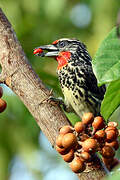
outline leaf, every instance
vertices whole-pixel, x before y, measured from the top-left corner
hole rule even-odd
[[[98,50],[95,56],[95,57],[92,62],[93,64],[93,70],[97,78],[98,82],[99,86],[100,85],[113,81],[120,79],[120,41],[117,36],[116,32],[116,28],[113,28],[113,29],[103,41]]]
[[[105,119],[106,120],[108,119],[120,104],[120,78],[119,80],[112,82],[108,85],[107,90],[105,94],[105,96],[101,106],[101,113],[102,115]]]

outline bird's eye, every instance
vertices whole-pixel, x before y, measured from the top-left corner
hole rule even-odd
[[[65,46],[65,42],[64,41],[60,41],[59,44],[60,47],[64,47]]]

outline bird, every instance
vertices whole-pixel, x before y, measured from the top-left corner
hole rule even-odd
[[[58,76],[61,87],[64,97],[64,103],[61,103],[61,99],[51,98],[53,101],[57,101],[64,105],[64,110],[67,112],[73,112],[79,116],[81,119],[83,115],[83,114],[89,112],[93,113],[95,116],[100,114],[100,107],[106,90],[105,85],[98,87],[97,82],[97,80],[92,68],[92,59],[89,54],[85,45],[85,44],[78,40],[73,38],[61,38],[48,45],[38,46],[40,47],[35,48],[34,53],[36,55],[42,57],[52,57],[58,62],[57,71]]]

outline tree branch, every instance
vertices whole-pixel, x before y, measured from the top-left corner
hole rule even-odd
[[[44,100],[48,97],[49,97],[49,92],[45,87],[42,82],[33,70],[30,64],[29,63],[27,58],[24,53],[20,44],[17,39],[16,35],[10,24],[8,20],[5,16],[1,9],[0,10],[0,62],[2,69],[2,71],[0,77],[0,82],[4,83],[12,89],[15,94],[17,94],[22,101],[31,113],[33,117],[34,117],[38,125],[51,143],[54,147],[56,137],[58,133],[59,128],[70,123],[69,121],[59,106],[54,106],[48,103],[40,103]],[[101,179],[106,173],[106,171],[98,158],[96,157],[93,165],[88,167],[85,172],[84,172],[77,176],[82,180],[87,179]]]

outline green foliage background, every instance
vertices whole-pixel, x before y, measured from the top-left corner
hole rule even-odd
[[[106,121],[107,120],[110,119],[109,118],[115,110],[119,107],[120,103],[120,61],[120,40],[118,37],[117,33],[117,29],[116,27],[112,29],[112,30],[102,42],[92,62],[93,64],[93,69],[98,81],[98,83],[99,85],[106,84],[107,88],[101,107],[101,112]]]
[[[56,69],[57,65],[55,61],[51,59],[42,59],[33,56],[33,49],[38,46],[42,44],[48,44],[57,39],[64,37],[74,37],[81,40],[86,44],[91,55],[93,57],[97,50],[101,42],[116,23],[116,19],[118,11],[120,7],[120,0],[76,0],[72,1],[68,0],[12,0],[0,0],[0,7],[1,7],[11,23],[23,48],[33,67],[36,72],[40,77],[44,83],[49,88],[53,88],[55,92],[56,96],[62,96],[58,81],[56,73]],[[5,180],[10,179],[12,173],[11,169],[13,166],[13,158],[17,156],[21,157],[23,161],[27,168],[33,176],[35,180],[38,179],[44,179],[44,173],[42,173],[42,169],[38,169],[32,168],[31,164],[36,163],[32,155],[33,153],[42,149],[41,144],[39,141],[39,136],[40,130],[35,121],[25,107],[20,101],[17,97],[4,87],[4,94],[3,98],[7,101],[8,105],[7,109],[4,113],[0,114],[0,180]],[[73,7],[79,3],[86,3],[89,7],[92,14],[92,18],[90,23],[87,27],[83,28],[79,28],[72,24],[70,17],[70,13]],[[75,115],[69,115],[69,119],[75,120]],[[119,110],[113,118],[118,119],[119,115]],[[54,161],[62,162],[56,155]],[[48,157],[53,159],[53,155]],[[39,163],[36,165],[39,166]]]

